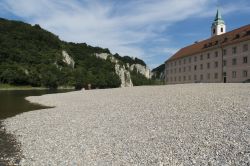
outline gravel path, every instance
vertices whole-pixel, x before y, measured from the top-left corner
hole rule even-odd
[[[55,108],[28,112],[3,121],[8,131],[16,135],[22,146],[23,158],[21,162],[22,165],[117,165],[242,165],[250,165],[250,84],[190,84],[188,85],[177,85],[142,87],[71,92],[63,94],[53,94],[37,97],[28,97],[28,100],[49,106],[56,106]]]

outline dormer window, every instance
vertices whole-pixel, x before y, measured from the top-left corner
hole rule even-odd
[[[236,34],[235,39],[237,39],[241,36],[239,34]]]

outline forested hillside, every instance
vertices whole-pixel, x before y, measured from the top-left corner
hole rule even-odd
[[[59,37],[43,29],[38,25],[33,26],[19,21],[11,21],[0,18],[0,83],[3,83],[15,85],[31,85],[37,87],[44,86],[42,87],[56,88],[59,86],[73,86],[77,88],[81,88],[90,84],[94,87],[103,88],[108,88],[119,87],[121,83],[119,76],[115,72],[115,65],[109,60],[104,60],[92,55],[99,53],[106,53],[110,54],[110,50],[97,47],[90,46],[85,43],[80,43],[82,44],[61,41]],[[127,63],[131,64],[136,63],[146,65],[143,61],[137,58],[134,59],[129,57],[122,57],[117,54],[113,56],[125,64]],[[75,63],[73,67],[65,62],[62,55],[64,49],[73,59]],[[147,84],[151,83],[148,79],[136,73],[135,77],[140,80],[137,85]]]
[[[161,64],[161,65],[157,67],[152,70],[152,79],[158,82],[159,83],[164,84],[165,74],[164,70],[165,72],[165,64]]]

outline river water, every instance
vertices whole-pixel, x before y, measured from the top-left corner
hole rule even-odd
[[[47,94],[56,93],[60,93],[72,91],[73,90],[9,90],[4,91],[6,90],[1,91],[0,89],[0,120],[10,117],[14,116],[21,113],[34,110],[49,108],[50,107],[43,106],[36,104],[31,103],[26,100],[25,101],[25,97],[30,96],[37,96]]]

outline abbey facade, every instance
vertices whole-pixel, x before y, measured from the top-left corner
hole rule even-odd
[[[226,32],[226,27],[225,23],[222,18],[220,13],[217,9],[217,13],[214,21],[211,27],[211,38],[198,42],[186,47],[182,48],[165,62],[165,80],[166,84],[191,83],[196,83],[200,82],[209,83],[217,83],[221,82],[228,83],[247,82],[250,81],[250,25],[244,26],[229,32]]]

